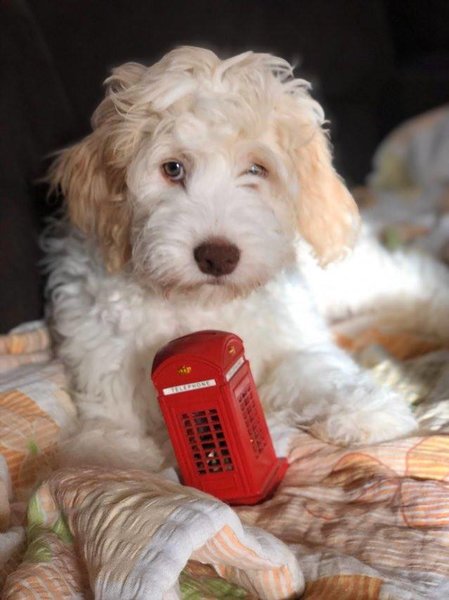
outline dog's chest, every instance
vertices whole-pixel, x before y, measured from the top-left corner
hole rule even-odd
[[[129,372],[129,377],[141,379],[144,373],[146,379],[156,352],[170,340],[188,333],[208,329],[231,331],[241,336],[244,341],[247,355],[251,362],[251,366],[256,379],[264,364],[270,357],[273,344],[266,332],[274,327],[273,316],[260,298],[256,297],[210,306],[202,306],[192,302],[175,302],[156,297],[146,296],[138,294],[120,294],[116,289],[99,299],[97,308],[91,316],[99,320],[93,327],[98,333],[98,352],[104,352],[107,347],[111,364],[119,364]],[[81,327],[86,327],[85,321]]]
[[[234,332],[241,336],[249,347],[248,349],[253,356],[256,370],[260,352],[256,354],[250,351],[258,332],[263,337],[263,332],[258,328],[254,316],[254,311],[251,306],[245,306],[245,302],[234,302],[218,307],[210,307],[154,301],[146,302],[141,305],[139,316],[135,311],[130,311],[129,319],[133,322],[129,322],[124,309],[120,318],[121,322],[122,335],[128,338],[130,344],[147,364],[152,361],[157,351],[170,340],[192,332],[210,329],[215,329]],[[262,344],[254,344],[260,348]]]
[[[304,341],[308,342],[309,335],[308,330],[315,319],[310,313],[309,300],[298,290],[292,307],[284,290],[262,290],[253,294],[248,297],[217,305],[200,305],[193,302],[171,302],[156,298],[142,298],[137,302],[135,296],[124,303],[115,318],[119,324],[118,336],[126,342],[128,356],[134,356],[133,361],[143,369],[149,368],[156,353],[167,342],[177,337],[193,332],[208,329],[215,329],[234,332],[242,338],[256,381],[262,377],[267,365],[273,362],[280,354]]]

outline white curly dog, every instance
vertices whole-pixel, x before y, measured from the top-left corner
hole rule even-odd
[[[354,201],[334,169],[320,105],[309,94],[308,82],[295,78],[288,62],[267,54],[248,52],[223,61],[207,49],[184,47],[172,51],[151,67],[130,63],[114,69],[106,84],[106,95],[93,116],[93,133],[59,154],[50,172],[51,183],[65,194],[67,213],[63,232],[49,242],[51,314],[60,354],[70,374],[81,422],[68,447],[68,461],[159,469],[164,461],[165,430],[150,379],[151,362],[158,348],[173,338],[201,329],[229,330],[242,336],[265,410],[272,411],[323,438],[339,444],[368,443],[403,436],[415,430],[416,422],[406,403],[396,393],[378,386],[349,356],[335,345],[328,322],[355,313],[380,309],[397,323],[407,321],[432,334],[449,337],[448,273],[443,266],[421,256],[390,255],[364,232],[359,236],[359,215]]]

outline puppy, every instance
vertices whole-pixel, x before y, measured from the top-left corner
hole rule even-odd
[[[202,329],[225,329],[241,335],[266,412],[274,412],[337,444],[372,443],[409,434],[417,425],[408,407],[396,393],[379,387],[349,356],[334,344],[327,320],[382,307],[395,318],[417,320],[425,330],[446,336],[449,323],[445,268],[421,257],[390,256],[363,233],[353,257],[346,259],[359,233],[359,215],[352,197],[333,168],[322,108],[310,95],[308,82],[295,78],[288,62],[270,55],[248,52],[223,61],[207,49],[184,47],[170,52],[151,68],[131,62],[115,69],[106,81],[106,96],[93,115],[91,135],[58,155],[49,174],[53,187],[62,190],[68,213],[63,232],[49,241],[51,316],[60,355],[69,372],[81,426],[68,445],[67,455],[71,461],[159,469],[163,463],[166,435],[150,378],[151,363],[157,350],[170,339]]]

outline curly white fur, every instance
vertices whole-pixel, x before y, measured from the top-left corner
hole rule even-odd
[[[266,410],[286,411],[300,425],[311,427],[318,435],[342,444],[372,442],[402,436],[414,430],[416,423],[407,405],[393,392],[380,388],[334,343],[326,321],[351,312],[407,305],[409,319],[419,319],[424,328],[446,335],[448,318],[447,274],[443,268],[423,258],[392,257],[365,235],[353,256],[324,269],[320,267],[350,252],[359,225],[354,201],[332,167],[321,107],[309,96],[307,83],[294,78],[289,63],[269,55],[248,53],[223,61],[210,51],[197,48],[179,48],[150,68],[131,63],[115,70],[107,82],[107,95],[94,115],[92,135],[59,155],[50,177],[66,196],[70,225],[64,234],[48,242],[53,325],[59,340],[59,352],[71,375],[82,426],[68,446],[68,460],[158,469],[167,455],[165,431],[149,376],[154,353],[169,340],[192,331],[212,328],[232,331],[241,336]],[[218,277],[200,271],[192,253],[199,244],[212,239],[226,240],[239,248],[241,257],[233,273]],[[181,184],[165,178],[160,165],[171,160],[183,161],[187,176]],[[265,166],[266,178],[248,172],[253,163]]]

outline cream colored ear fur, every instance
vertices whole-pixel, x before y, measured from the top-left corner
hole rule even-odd
[[[299,195],[296,208],[298,226],[300,233],[313,248],[320,263],[324,265],[343,257],[352,248],[357,236],[360,221],[357,206],[350,193],[332,165],[332,159],[328,140],[325,132],[317,126],[310,139],[297,149],[294,158],[299,179]]]
[[[130,88],[139,81],[146,68],[134,63],[129,63],[114,70],[110,78],[106,81],[107,87],[106,96],[92,117],[93,132],[80,142],[60,152],[50,168],[48,179],[53,189],[59,188],[64,196],[69,218],[73,224],[86,234],[95,237],[103,253],[107,268],[112,272],[120,269],[130,257],[130,208],[127,201],[126,178],[126,170],[137,142],[135,128],[123,128],[123,114],[127,101],[131,107],[132,96],[129,92]]]

